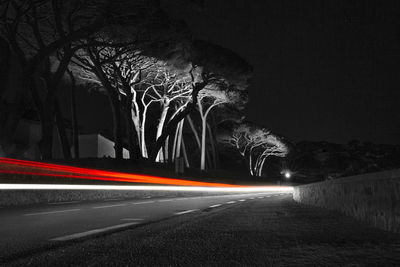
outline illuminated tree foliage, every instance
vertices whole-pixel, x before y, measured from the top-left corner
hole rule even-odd
[[[172,119],[167,124],[162,134],[157,140],[151,156],[154,160],[159,151],[166,141],[167,137],[172,136],[177,127],[183,127],[184,119],[194,111],[198,110],[202,119],[200,124],[204,125],[211,110],[215,107],[222,104],[231,102],[235,91],[242,92],[246,90],[249,84],[249,79],[251,75],[251,67],[237,55],[226,49],[201,41],[196,41],[191,43],[188,47],[181,48],[181,50],[176,49],[174,59],[180,64],[189,62],[193,67],[191,71],[191,86],[192,90],[188,102],[180,112]],[[200,141],[203,153],[202,159],[200,165],[201,169],[205,170],[205,154],[204,149],[206,141],[206,125],[202,130],[203,146]],[[196,75],[193,75],[194,71],[196,71]],[[177,52],[179,56],[175,56]],[[196,136],[196,140],[200,139]]]
[[[240,123],[242,124],[235,125],[230,133],[221,134],[218,140],[222,143],[227,144],[237,149],[237,150],[247,161],[250,174],[258,177],[262,175],[262,169],[268,156],[284,157],[288,154],[288,147],[276,136],[266,129],[249,123]]]

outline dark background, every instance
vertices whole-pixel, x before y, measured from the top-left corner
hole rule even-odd
[[[232,50],[240,55],[254,67],[254,75],[250,92],[250,100],[246,113],[248,119],[264,125],[274,132],[282,135],[293,141],[307,140],[346,143],[353,139],[385,144],[400,144],[400,1],[311,1],[215,0],[195,1],[195,5],[182,4],[184,0],[163,1],[163,6],[170,16],[187,23],[195,38],[207,40]],[[97,92],[81,92],[77,108],[83,108],[85,112],[80,124],[85,125],[84,131],[111,133],[112,124],[107,99]]]
[[[185,20],[196,38],[204,39],[228,48],[239,54],[253,66],[255,71],[250,93],[250,101],[247,111],[248,118],[264,125],[274,131],[295,141],[302,140],[325,141],[345,143],[353,139],[377,143],[400,144],[400,49],[400,1],[252,1],[230,0],[206,0],[201,8],[194,6],[184,9],[178,0],[173,6],[170,1],[164,1],[171,15]]]

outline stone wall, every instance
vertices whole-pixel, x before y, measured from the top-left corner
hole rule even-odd
[[[394,170],[348,177],[294,187],[294,191],[293,196],[294,200],[302,204],[317,206],[339,211],[372,225],[388,231],[400,232],[400,169]]]

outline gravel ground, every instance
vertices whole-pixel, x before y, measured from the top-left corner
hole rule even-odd
[[[178,266],[400,266],[400,235],[387,232],[363,225],[353,219],[334,212],[312,207],[299,206],[288,196],[280,196],[274,201],[270,199],[254,200],[236,204],[222,208],[218,208],[185,215],[141,226],[122,232],[71,244],[7,264],[11,266]]]

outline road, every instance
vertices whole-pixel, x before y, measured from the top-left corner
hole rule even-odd
[[[180,198],[154,198],[137,200],[106,200],[101,202],[63,203],[56,203],[25,208],[1,209],[0,250],[4,260],[0,266],[152,266],[331,266],[399,266],[400,258],[400,235],[367,226],[350,217],[328,210],[300,205],[294,202],[290,193],[263,193],[251,194]]]
[[[228,205],[239,205],[247,201],[253,201],[258,199],[271,198],[288,193],[284,192],[260,193],[194,197],[168,198],[148,198],[139,200],[125,199],[107,199],[103,201],[91,202],[62,202],[37,205],[25,207],[0,208],[1,225],[0,230],[0,260],[7,260],[11,258],[18,258],[25,255],[50,248],[64,242],[68,242],[92,237],[126,229],[175,216],[207,210],[221,208]]]

